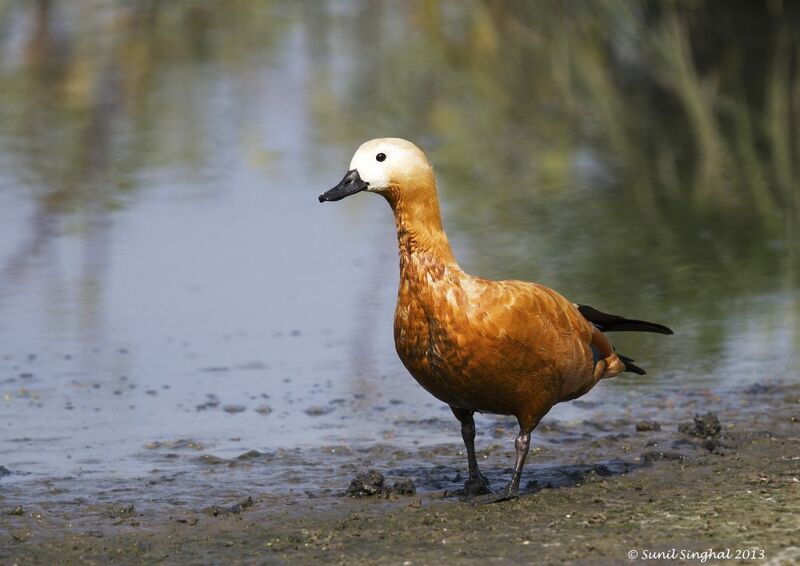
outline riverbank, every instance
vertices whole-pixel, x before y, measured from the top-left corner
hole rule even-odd
[[[107,491],[101,500],[50,504],[44,499],[25,501],[19,490],[4,490],[0,504],[0,560],[10,564],[79,563],[87,564],[173,562],[294,563],[435,564],[449,558],[464,563],[621,563],[635,550],[638,562],[661,551],[664,564],[682,556],[686,564],[752,558],[751,563],[788,564],[800,560],[800,387],[793,385],[756,385],[734,397],[707,401],[708,417],[668,424],[657,419],[634,422],[581,423],[587,433],[557,447],[543,447],[532,453],[523,483],[525,493],[518,500],[484,506],[465,500],[453,490],[464,480],[457,475],[462,463],[459,444],[405,453],[402,460],[380,448],[369,454],[350,455],[354,460],[383,470],[387,486],[400,479],[413,479],[421,491],[414,495],[390,494],[357,498],[342,496],[343,490],[272,493],[249,490],[210,493],[207,504],[163,501],[162,505],[136,503],[142,495],[129,485]],[[512,455],[510,447],[482,453],[487,473],[496,489],[508,474]],[[552,422],[537,433],[545,438],[563,425]],[[408,466],[414,459],[435,461],[431,467]],[[255,453],[247,465],[258,470],[260,454]],[[214,481],[225,482],[224,469]],[[604,434],[587,434],[601,427]],[[221,466],[234,469],[232,461]]]

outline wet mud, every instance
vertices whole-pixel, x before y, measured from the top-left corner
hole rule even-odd
[[[488,505],[464,496],[465,462],[459,442],[410,450],[385,444],[355,449],[343,446],[314,450],[246,451],[230,460],[203,453],[197,442],[183,438],[147,448],[192,461],[191,467],[170,473],[155,471],[150,478],[100,480],[94,493],[73,489],[74,478],[52,478],[38,490],[8,469],[0,487],[0,561],[10,564],[188,562],[264,563],[433,564],[452,559],[462,563],[617,563],[630,561],[628,552],[694,552],[684,563],[713,562],[708,552],[729,552],[755,563],[791,564],[800,558],[800,386],[772,385],[744,390],[714,402],[698,403],[705,410],[688,413],[681,419],[626,419],[574,423],[544,422],[523,478],[523,494],[518,500]],[[482,469],[497,490],[510,475],[513,453],[503,430],[498,443],[483,434]],[[285,477],[280,489],[257,478],[274,477],[274,469],[305,476],[293,486]]]

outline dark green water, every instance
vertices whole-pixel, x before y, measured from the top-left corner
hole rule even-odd
[[[405,427],[402,423],[447,415],[409,378],[395,357],[391,329],[397,273],[393,225],[384,201],[364,194],[333,206],[318,206],[316,196],[339,180],[358,144],[373,137],[404,136],[426,149],[438,173],[446,228],[464,269],[485,277],[537,280],[578,302],[671,325],[676,336],[618,336],[615,343],[649,370],[647,378],[622,377],[589,394],[589,404],[558,407],[552,415],[563,420],[636,412],[637,400],[653,392],[681,398],[702,388],[724,397],[756,382],[797,379],[800,364],[800,19],[780,2],[256,2],[0,1],[0,463],[21,474],[135,473],[150,466],[147,443],[189,437],[222,454],[285,446],[392,441],[401,445],[457,439],[457,429]]]

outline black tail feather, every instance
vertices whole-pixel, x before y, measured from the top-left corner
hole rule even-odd
[[[646,371],[642,368],[638,366],[633,363],[634,360],[628,357],[621,354],[617,353],[618,358],[624,363],[625,367],[625,371],[635,373],[639,375],[646,375]]]
[[[633,331],[650,332],[670,335],[674,332],[669,328],[660,324],[634,319],[627,319],[622,316],[604,313],[588,305],[577,305],[579,312],[590,322],[602,332],[625,331]]]

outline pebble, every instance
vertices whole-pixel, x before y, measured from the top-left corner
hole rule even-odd
[[[383,490],[385,478],[380,472],[371,469],[364,472],[358,473],[352,480],[346,492],[348,495],[354,497],[379,495]]]
[[[685,423],[679,426],[678,431],[682,433],[700,438],[709,438],[718,436],[721,431],[721,424],[716,414],[710,412],[703,415],[695,414],[692,423]]]
[[[306,408],[304,411],[307,415],[312,416],[322,416],[330,413],[334,411],[334,407],[328,406],[323,406],[316,405]]]
[[[661,425],[656,421],[638,421],[635,426],[637,432],[653,431],[657,431],[661,430]]]

